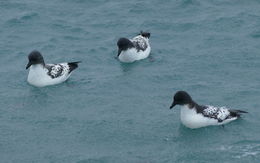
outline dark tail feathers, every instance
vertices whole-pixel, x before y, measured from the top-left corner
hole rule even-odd
[[[149,32],[145,32],[141,31],[140,34],[141,35],[144,37],[149,38],[150,38],[150,33]]]
[[[78,67],[78,63],[81,63],[81,61],[76,61],[78,62],[72,62],[68,63],[69,67],[69,74],[71,72]]]
[[[241,115],[241,113],[248,113],[248,112],[240,110],[228,110],[230,111],[230,115],[233,117],[240,117]]]

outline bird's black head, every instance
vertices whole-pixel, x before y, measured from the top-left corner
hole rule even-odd
[[[141,35],[144,37],[148,38],[149,40],[150,36],[150,33],[149,32],[145,32],[141,31],[140,34]]]
[[[35,50],[33,51],[28,55],[28,59],[29,61],[26,67],[27,70],[31,65],[37,64],[41,64],[44,65],[44,63],[45,65],[44,60],[40,52]]]
[[[187,92],[183,91],[179,91],[177,92],[176,92],[173,98],[173,102],[171,106],[170,107],[171,110],[175,105],[181,105],[192,104],[193,102],[191,97]]]
[[[129,39],[125,38],[120,38],[117,43],[118,49],[118,56],[119,56],[121,52],[128,49],[129,48],[135,47],[134,46],[133,44]]]

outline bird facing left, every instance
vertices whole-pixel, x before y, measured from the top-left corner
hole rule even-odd
[[[217,107],[206,105],[200,105],[195,102],[187,92],[183,91],[180,91],[176,92],[173,98],[173,102],[169,109],[173,109],[172,108],[177,105],[181,105],[181,113],[180,118],[183,125],[187,127],[192,129],[197,128],[209,126],[219,125],[223,125],[240,118],[241,114],[244,113],[248,113],[248,112],[240,110],[229,109],[225,107]]]
[[[27,80],[29,84],[30,84],[37,87],[43,87],[45,86],[58,84],[63,82],[67,80],[70,76],[73,70],[74,70],[78,67],[78,63],[80,63],[80,61],[76,62],[71,62],[55,64],[46,64],[42,55],[39,51],[34,50],[28,55],[28,59],[29,61],[25,69],[29,69],[29,72]]]

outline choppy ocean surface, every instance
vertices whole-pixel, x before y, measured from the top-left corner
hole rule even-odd
[[[141,0],[122,1],[118,0],[34,0],[0,0],[0,7],[0,106],[0,162],[6,163],[13,162],[97,163],[116,162],[137,163],[208,162],[227,162],[232,163],[243,162],[259,162],[260,156],[260,0],[235,0],[231,1],[221,0],[151,0],[147,1]],[[169,110],[173,94],[178,90],[187,90],[198,103],[245,110],[249,112],[242,118],[223,127],[210,127],[193,130],[183,127],[180,122],[180,109]],[[28,53],[35,49],[43,53],[46,63],[57,63],[67,61],[83,61],[67,82],[59,85],[42,88],[36,88],[26,83],[27,73],[25,69]],[[115,59],[117,52],[116,42],[119,37],[133,37],[141,30],[151,32],[152,58],[130,64],[124,64]]]

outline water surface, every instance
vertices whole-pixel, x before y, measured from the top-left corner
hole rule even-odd
[[[232,1],[218,0],[199,1],[195,0],[152,0],[148,1],[138,0],[127,1],[109,0],[45,0],[0,1],[0,72],[2,76],[0,80],[0,154],[1,162],[75,162],[79,163],[96,162],[228,162],[259,162],[260,156],[260,103],[259,99],[260,91],[260,54],[260,2],[256,0],[248,1],[236,0]],[[187,90],[198,103],[229,107],[250,112],[242,119],[222,127],[212,127],[190,130],[181,125],[179,115],[180,109],[169,110],[173,94],[179,90]],[[35,49],[43,53],[46,63],[57,63],[67,61],[83,61],[67,82],[59,85],[42,88],[34,88],[26,83],[27,73],[25,69],[28,53]],[[131,64],[123,64],[115,59],[117,52],[116,42],[119,37],[134,37],[140,30],[151,31],[152,58]]]

